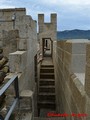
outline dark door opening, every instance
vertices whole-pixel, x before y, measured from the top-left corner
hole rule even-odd
[[[42,41],[42,53],[43,57],[52,57],[53,49],[53,40],[52,42],[51,38],[43,38]]]
[[[35,78],[35,82],[37,82],[37,53],[34,57],[34,68],[35,76],[34,74]]]

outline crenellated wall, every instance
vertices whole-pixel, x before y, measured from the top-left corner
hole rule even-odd
[[[40,52],[42,53],[42,57],[43,55],[42,50],[43,52],[42,48],[43,50],[43,40],[44,38],[51,39],[52,43],[57,40],[57,14],[53,13],[52,13],[50,17],[51,21],[50,23],[45,23],[44,18],[44,14],[38,14],[38,40],[40,43]]]

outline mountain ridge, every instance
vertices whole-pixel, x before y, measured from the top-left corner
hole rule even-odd
[[[61,31],[57,31],[57,38],[58,40],[65,39],[90,39],[90,30],[83,30],[76,29],[72,30],[67,30]]]

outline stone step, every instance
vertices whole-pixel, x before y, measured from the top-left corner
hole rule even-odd
[[[46,92],[55,93],[55,86],[39,86],[39,92]]]
[[[55,96],[55,93],[52,93],[48,92],[50,93],[45,92],[41,93],[43,92],[39,92],[39,95],[46,96]]]
[[[44,108],[42,109],[55,109],[56,107],[55,102],[42,101],[38,101],[38,108],[40,109]]]
[[[47,113],[56,113],[56,110],[48,109],[42,109],[44,108],[40,109],[40,116],[38,117],[44,117],[42,118],[51,117],[47,115],[49,114]]]
[[[44,67],[40,69],[40,73],[54,73],[54,68],[50,67],[46,68],[48,67]]]
[[[49,66],[45,65],[47,66],[41,66],[40,70],[41,69],[54,69],[54,66]]]
[[[41,101],[48,101],[55,102],[56,98],[55,100],[55,96],[50,96],[52,95],[48,96],[50,95],[46,96],[48,95],[38,95],[38,100]]]
[[[40,79],[39,84],[40,86],[49,85],[55,85],[55,80],[53,79]]]
[[[65,120],[65,118],[63,117],[49,117],[45,118],[41,117],[35,117],[34,120]]]
[[[55,98],[51,99],[52,98],[47,99],[44,97],[45,98],[38,97],[38,102],[54,102],[55,104]]]
[[[51,88],[51,89],[56,87],[51,85],[49,86],[41,86],[38,88],[45,88],[43,89],[47,88],[47,89]]]
[[[56,100],[55,94],[49,94],[51,95],[45,94],[41,93],[43,94],[39,93],[38,96],[38,100],[42,100],[41,101],[43,100],[54,101]]]
[[[41,65],[41,67],[48,67],[46,68],[50,67],[54,67],[54,65]]]
[[[40,79],[54,79],[55,78],[54,73],[40,73]]]
[[[46,82],[51,81],[55,81],[55,79],[40,79],[40,81],[48,81]]]

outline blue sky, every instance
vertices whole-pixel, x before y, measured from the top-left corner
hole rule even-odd
[[[27,14],[31,15],[33,19],[37,20],[37,14],[40,13],[44,13],[45,15],[45,22],[49,22],[50,20],[50,13],[57,13],[58,17],[58,31],[66,30],[79,29],[87,30],[90,29],[90,0],[0,0],[0,8],[12,8],[25,7],[27,10]]]

